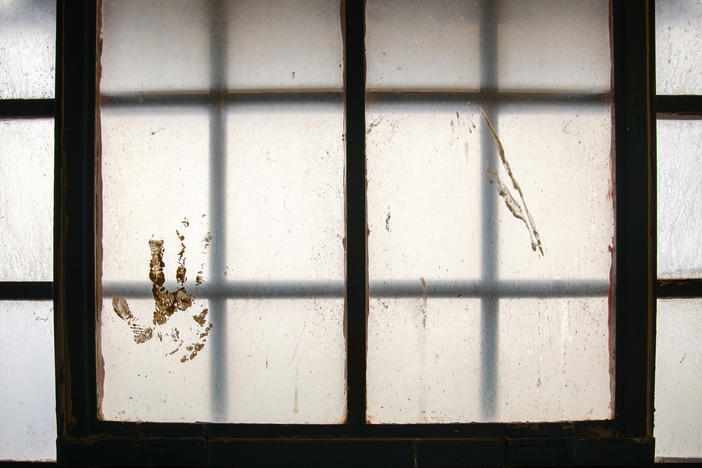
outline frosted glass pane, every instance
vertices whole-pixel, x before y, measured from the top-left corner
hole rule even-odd
[[[609,4],[607,0],[584,1],[580,0],[514,0],[497,3],[497,57],[496,74],[499,88],[506,89],[534,90],[555,89],[566,91],[591,92],[608,92],[610,88],[611,70]]]
[[[229,378],[227,420],[234,422],[299,423],[333,424],[344,422],[346,413],[346,349],[343,324],[344,316],[344,300],[339,299],[306,299],[232,300],[227,302],[227,336],[226,371]]]
[[[210,25],[213,20],[207,2],[184,0],[154,0],[146,2],[135,0],[103,1],[102,32],[102,73],[100,86],[102,93],[165,91],[181,90],[180,91],[208,89],[210,84]]]
[[[516,218],[499,196],[498,184],[489,182],[487,155],[494,150],[492,139],[484,149],[479,135],[487,129],[475,106],[381,105],[370,102],[368,106],[368,172],[369,274],[371,279],[475,279],[480,275],[483,250],[493,256],[501,279],[609,281],[614,231],[610,152],[611,146],[611,117],[608,107],[541,107],[536,111],[524,106],[511,106],[499,114],[498,132],[510,167],[523,192],[542,242],[544,256],[532,250],[530,235],[522,220]],[[485,212],[496,211],[497,238],[483,238]],[[491,168],[503,182],[511,184],[503,166],[498,161]],[[491,207],[483,206],[485,191],[495,195]]]
[[[283,2],[276,0],[246,0],[227,3],[227,42],[223,45],[227,51],[227,84],[230,89],[264,89],[268,88],[285,89],[313,88],[320,89],[341,89],[343,80],[343,64],[340,12],[339,2],[335,0],[290,0]]]
[[[657,189],[658,219],[657,249],[658,277],[665,278],[702,277],[702,121],[678,121],[658,120],[657,125]]]
[[[476,279],[480,273],[480,246],[481,186],[484,164],[481,157],[480,116],[474,107],[441,105],[385,105],[370,101],[367,105],[367,148],[369,251],[369,276],[371,280],[428,278],[435,279]]]
[[[0,356],[0,418],[3,422],[0,426],[0,460],[56,460],[56,423],[53,330],[53,307],[51,301],[31,302],[19,302],[1,301],[0,306],[0,340],[3,344],[3,351]]]
[[[224,274],[230,279],[283,280],[344,280],[344,194],[343,103],[331,104],[256,104],[232,107],[227,115],[227,136],[228,146],[226,203],[227,209],[226,229],[230,240],[226,255],[227,270]]]
[[[206,300],[194,300],[192,308],[187,311],[179,311],[147,341],[138,343],[129,327],[153,327],[152,318],[154,307],[154,299],[139,299],[127,296],[125,299],[134,318],[129,325],[114,310],[112,297],[103,298],[100,320],[102,358],[104,362],[104,376],[100,391],[102,395],[100,405],[102,417],[108,420],[178,422],[193,421],[214,421],[216,417],[212,407],[212,389],[211,352],[212,346],[200,338],[201,328],[191,317],[208,305]],[[206,344],[192,360],[180,361],[192,353],[187,347],[198,343]]]
[[[189,356],[188,345],[199,342],[200,327],[190,319],[191,314],[174,314],[168,324],[173,332],[143,343],[124,338],[128,330],[123,320],[114,313],[111,298],[103,300],[102,327],[102,352],[105,364],[105,374],[101,409],[103,417],[109,420],[179,422],[195,421],[273,423],[342,423],[345,417],[346,406],[345,387],[345,343],[343,331],[344,299],[287,300],[283,299],[227,301],[226,314],[219,320],[209,317],[213,330],[226,330],[220,335],[227,338],[223,347],[207,341],[195,358],[182,362],[183,356]],[[139,324],[150,325],[154,300],[126,298]],[[195,314],[209,305],[207,299],[194,299]],[[223,407],[216,402],[223,400],[227,402]],[[178,347],[180,340],[185,340],[185,345]]]
[[[479,87],[480,72],[479,7],[476,2],[456,0],[433,2],[394,0],[368,0],[366,6],[367,86],[369,90],[398,88],[411,89],[455,88],[466,89],[475,89]]]
[[[613,175],[611,132],[612,126],[611,113],[608,106],[546,106],[535,109],[524,106],[513,106],[497,114],[498,122],[496,129],[502,142],[509,165],[524,194],[527,207],[533,217],[545,253],[538,257],[530,247],[528,230],[506,207],[503,199],[498,200],[497,212],[498,239],[490,244],[497,259],[498,277],[507,279],[570,280],[609,282],[612,263],[615,230],[614,226]],[[510,185],[510,179],[502,164],[496,171],[503,182]],[[486,190],[496,190],[495,184],[482,184]],[[486,177],[484,169],[480,177]],[[517,191],[511,190],[516,198]]]
[[[101,88],[104,93],[164,91],[202,91],[223,82],[227,88],[236,90],[313,88],[318,89],[340,89],[342,84],[342,57],[341,34],[338,2],[327,0],[298,0],[289,2],[259,1],[224,2],[216,8],[204,1],[156,1],[150,2],[128,1],[104,1],[103,30],[102,75]]]
[[[654,431],[657,457],[702,457],[702,347],[699,340],[702,335],[702,301],[698,299],[678,299],[674,300],[658,300],[657,306],[656,369]]]
[[[374,423],[435,423],[491,421],[508,422],[606,419],[612,417],[609,365],[609,339],[607,298],[521,299],[501,299],[494,312],[498,314],[492,342],[488,344],[481,323],[483,311],[480,299],[460,298],[429,298],[420,296],[411,298],[394,299],[378,298],[370,301],[368,357],[368,419]],[[487,388],[482,375],[487,372],[493,375],[494,386]],[[486,414],[486,399],[490,399],[492,411]],[[496,349],[495,354],[485,351],[486,346]]]
[[[0,99],[52,98],[54,95],[56,2],[49,0],[2,0],[0,4]]]
[[[303,102],[293,99],[238,104],[216,108],[208,106],[105,106],[102,110],[102,306],[100,312],[100,348],[105,374],[100,386],[102,418],[109,420],[310,423],[341,423],[345,418],[345,358],[343,286],[344,276],[344,202],[343,103],[339,102]],[[337,298],[318,299],[311,288],[333,291]]]
[[[211,236],[208,190],[209,178],[209,130],[207,114],[200,110],[177,108],[102,110],[102,141],[103,287],[105,295],[100,316],[101,332],[100,347],[105,364],[101,411],[105,419],[175,421],[211,420],[209,333],[212,316],[201,315],[208,306],[207,302],[190,296],[198,296],[199,284],[209,278],[208,248],[215,240]],[[149,298],[161,264],[166,295],[157,294],[157,300]],[[154,312],[168,309],[169,300],[181,307],[154,324]],[[194,346],[200,352],[191,358]],[[181,266],[183,279],[178,275]]]
[[[496,4],[461,1],[425,2],[386,1],[367,1],[367,11],[368,89],[430,89],[469,90],[498,87],[505,90],[558,90],[576,92],[608,92],[610,85],[609,5],[606,0],[585,2],[573,0],[531,1],[509,1]],[[490,79],[494,71],[497,82],[480,81]]]
[[[492,114],[491,124],[504,150],[505,163],[495,153],[498,146],[478,106],[422,103],[382,104],[372,99],[368,102],[367,154],[368,166],[369,275],[371,283],[371,309],[369,321],[368,382],[369,416],[372,422],[548,421],[610,418],[609,290],[613,257],[614,215],[612,195],[611,114],[607,105],[504,105]],[[456,348],[461,358],[435,359],[435,349]],[[455,323],[466,323],[466,331],[453,336]],[[534,363],[525,360],[524,350],[533,347]],[[554,349],[558,342],[572,350]],[[520,383],[533,380],[533,389]]]
[[[0,281],[48,281],[52,279],[53,257],[53,214],[54,126],[53,119],[33,119],[31,120],[0,120],[0,146],[2,150],[0,161],[0,246]]]
[[[174,283],[177,258],[181,245],[176,230],[185,235],[186,257],[191,273],[198,269],[206,256],[203,240],[212,229],[209,208],[209,128],[207,112],[198,109],[169,107],[169,108],[103,109],[101,114],[102,126],[102,170],[103,256],[102,273],[104,282],[123,281],[142,281],[149,287],[150,238],[164,240],[166,279]],[[220,238],[211,242],[221,242]]]
[[[702,94],[702,75],[699,71],[702,67],[702,0],[656,0],[655,4],[656,42],[656,70],[657,94]]]

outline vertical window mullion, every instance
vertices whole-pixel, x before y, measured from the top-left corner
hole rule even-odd
[[[347,346],[347,423],[356,426],[364,424],[366,419],[366,353],[368,292],[366,180],[365,133],[365,1],[344,0],[343,7],[345,111],[346,187],[346,288],[345,319]]]

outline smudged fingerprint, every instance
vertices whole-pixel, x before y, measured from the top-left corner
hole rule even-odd
[[[117,316],[127,323],[133,334],[134,341],[138,344],[146,343],[156,336],[159,341],[171,341],[176,346],[165,355],[173,355],[185,349],[180,359],[181,362],[186,362],[195,358],[204,347],[213,325],[207,320],[208,308],[203,308],[198,314],[192,315],[191,339],[187,341],[181,337],[181,332],[175,327],[167,327],[170,318],[179,312],[184,312],[192,307],[196,297],[187,291],[186,286],[187,279],[185,235],[183,231],[189,227],[188,219],[181,221],[182,228],[175,231],[180,243],[175,274],[177,286],[173,292],[165,288],[165,264],[163,260],[164,250],[164,241],[160,239],[148,241],[150,251],[149,272],[148,276],[152,286],[152,295],[154,303],[152,326],[142,325],[132,312],[125,297],[115,294],[112,299],[112,306]],[[196,279],[196,290],[203,282],[204,263],[201,263]],[[208,232],[203,241],[203,257],[212,241],[212,235]]]

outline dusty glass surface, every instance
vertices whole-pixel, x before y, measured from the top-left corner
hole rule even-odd
[[[419,296],[409,298],[371,298],[369,319],[368,418],[371,423],[415,423],[549,421],[611,418],[612,410],[609,392],[601,390],[610,386],[607,305],[607,298],[501,299],[496,309],[499,317],[491,343],[487,344],[481,325],[482,305],[480,298],[430,298]],[[485,388],[484,376],[487,365],[493,374],[493,388]],[[486,344],[496,349],[497,353],[484,352]],[[490,393],[492,400],[488,405],[485,400],[485,393]]]
[[[342,86],[343,74],[342,38],[340,32],[339,2],[332,0],[289,0],[282,2],[275,0],[239,0],[225,4],[223,28],[227,31],[226,82],[228,88],[238,90],[285,89],[338,89]]]
[[[225,198],[227,212],[225,228],[231,240],[226,251],[226,263],[229,267],[224,273],[229,280],[344,280],[344,192],[343,105],[340,98],[332,103],[308,103],[282,102],[231,106],[227,112],[226,135],[228,146]]]
[[[102,30],[103,48],[100,60],[104,71],[100,84],[101,92],[106,94],[169,91],[192,91],[206,89],[211,81],[209,76],[211,64],[209,32],[211,20],[207,2],[184,0],[155,0],[147,2],[136,0],[107,0],[102,3]]]
[[[104,2],[103,93],[146,92],[163,95],[155,101],[104,100],[101,114],[102,154],[102,307],[100,313],[100,345],[105,371],[100,387],[102,417],[109,420],[310,423],[341,423],[345,417],[345,345],[343,329],[344,205],[343,105],[341,100],[340,37],[338,3],[308,1],[267,11],[258,2],[225,2],[223,11],[210,10],[210,2],[164,3],[142,7],[142,3]],[[183,96],[188,93],[205,94],[226,84],[242,89],[265,89],[264,95],[242,100],[223,97],[222,102]],[[336,93],[308,98],[283,96],[293,78],[299,87],[328,87]],[[128,36],[141,46],[128,51],[120,38]],[[307,56],[316,56],[320,62],[311,69]],[[186,74],[166,74],[166,70],[188,69]],[[181,7],[195,15],[185,22]],[[153,17],[154,28],[142,15]]]
[[[0,120],[0,146],[4,150],[0,162],[0,238],[3,242],[0,246],[0,281],[51,281],[53,274],[53,175],[54,161],[53,154],[54,140],[53,136],[54,126],[53,119],[24,119],[20,120]]]
[[[154,238],[164,239],[167,280],[175,282],[175,272],[180,243],[176,230],[183,231],[188,263],[193,272],[199,270],[206,257],[203,241],[209,231],[209,128],[207,111],[202,109],[178,107],[107,108],[101,110],[102,137],[103,245],[103,281],[107,283],[117,281],[143,281],[150,291],[149,274],[150,248],[148,240]]]
[[[367,78],[368,90],[381,89],[410,88],[414,89],[455,88],[475,89],[479,87],[480,71],[475,65],[480,60],[479,9],[475,2],[452,0],[437,2],[426,2],[418,0],[368,0],[366,6]]]
[[[654,434],[656,441],[656,457],[702,457],[702,347],[699,340],[702,335],[702,299],[667,299],[657,301],[655,410],[654,417]]]
[[[498,123],[495,128],[504,147],[506,159],[523,193],[526,206],[534,221],[534,231],[539,233],[543,255],[532,255],[528,231],[505,205],[503,196],[497,213],[498,237],[493,244],[499,278],[508,280],[579,281],[609,283],[614,241],[613,174],[611,134],[612,124],[610,108],[604,105],[557,105],[534,108],[527,105],[506,106],[498,114]],[[521,199],[513,187],[504,165],[500,164],[496,170],[498,176],[508,187],[516,199]],[[496,190],[493,183],[487,189]]]
[[[681,278],[702,276],[702,205],[700,201],[702,197],[702,121],[688,121],[658,120],[657,125],[657,258],[658,278]]]
[[[336,424],[344,422],[346,413],[346,383],[345,379],[346,349],[343,330],[344,306],[342,298],[326,298],[292,299],[275,298],[271,299],[227,300],[227,346],[224,354],[225,370],[229,383],[223,389],[228,396],[226,419],[233,422],[312,423]]]
[[[498,87],[503,90],[520,90],[525,92],[559,90],[567,93],[584,92],[610,92],[610,80],[609,2],[605,0],[584,1],[578,0],[513,0],[498,2],[494,10],[497,40],[496,47],[496,76]]]
[[[379,104],[372,101],[367,102],[367,148],[368,172],[369,276],[372,280],[417,280],[421,277],[433,279],[477,279],[480,273],[480,190],[484,164],[481,159],[480,118],[474,107],[442,105],[411,105]]]
[[[656,0],[655,5],[656,61],[657,94],[702,94],[702,75],[699,71],[702,67],[702,0]]]
[[[0,356],[0,418],[3,422],[0,426],[0,460],[30,461],[47,460],[56,460],[56,428],[53,323],[53,304],[49,301],[0,301],[0,340],[3,344],[3,351]]]
[[[52,98],[54,94],[56,2],[48,0],[0,0],[0,99]]]
[[[139,1],[103,1],[103,40],[106,45],[101,61],[104,68],[110,71],[103,77],[101,88],[103,93],[156,93],[166,91],[197,92],[207,88],[215,77],[231,90],[339,89],[342,82],[342,55],[338,2],[327,0],[299,0],[282,2],[251,0],[223,2],[217,7],[205,1],[178,1],[158,0],[144,3]]]
[[[470,94],[463,103],[454,95],[437,93],[472,89],[444,81],[437,68],[421,67],[392,71],[392,96],[372,88],[367,98],[367,144],[370,305],[368,332],[368,417],[374,423],[591,420],[612,418],[610,282],[613,278],[614,218],[608,2],[555,2],[500,2],[498,6],[471,3],[465,7],[478,22],[475,39],[483,49],[477,60],[470,62],[472,43],[458,56],[453,48],[434,48],[432,62],[471,68],[482,90],[498,90],[505,94]],[[425,64],[425,53],[412,42],[395,55],[387,44],[402,43],[403,34],[415,29],[421,39],[442,14],[425,6],[420,16],[411,8],[391,20],[383,17],[383,8],[369,1],[367,49],[369,56],[369,82],[390,76],[386,64],[405,61]],[[574,92],[585,95],[578,104],[570,101]],[[532,92],[551,94],[548,98],[531,99]],[[383,23],[393,26],[383,31],[370,31]]]

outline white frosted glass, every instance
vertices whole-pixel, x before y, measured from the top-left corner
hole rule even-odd
[[[484,173],[480,141],[480,116],[474,107],[443,105],[388,105],[369,102],[367,106],[367,148],[369,251],[369,276],[371,280],[432,278],[437,279],[476,279],[480,273],[481,212],[480,181]]]
[[[560,421],[609,419],[613,417],[613,379],[610,371],[613,367],[610,344],[610,324],[611,317],[607,297],[588,297],[586,298],[514,299],[500,300],[499,307],[497,383],[496,419],[502,421]]]
[[[186,108],[103,109],[101,116],[102,130],[102,284],[106,294],[100,313],[100,348],[104,362],[101,411],[105,419],[129,420],[182,421],[212,420],[210,369],[210,345],[207,341],[212,316],[202,318],[202,324],[193,319],[210,305],[199,297],[199,282],[209,283],[209,249],[212,243],[222,241],[211,237],[211,218],[209,208],[209,125],[206,111]],[[150,242],[163,241],[162,265],[166,291],[175,293],[180,287],[190,296],[179,298],[192,300],[192,306],[177,311],[163,323],[154,323],[154,309],[165,300],[143,299],[151,295],[154,251]],[[128,320],[118,315],[113,298],[125,300],[133,317]],[[183,282],[176,281],[179,264],[186,268]],[[139,328],[150,331],[141,343],[137,343]],[[186,348],[201,345],[198,355],[182,360],[194,352]]]
[[[438,2],[401,1],[367,1],[367,89],[427,89],[472,90],[498,87],[503,90],[524,90],[528,91],[559,90],[566,92],[607,92],[610,86],[609,2],[605,0],[583,2],[579,0],[501,1],[494,8],[486,3],[455,0]],[[481,82],[481,79],[495,80],[490,75],[495,72],[496,82]],[[488,47],[494,47],[492,55]]]
[[[498,277],[502,279],[565,280],[586,280],[609,283],[613,256],[610,249],[614,247],[614,209],[612,176],[614,168],[611,159],[611,113],[608,106],[579,107],[554,105],[531,109],[527,106],[509,107],[498,114],[497,130],[511,169],[524,194],[527,206],[533,217],[542,242],[544,253],[541,257],[530,248],[529,235],[523,223],[514,217],[502,200],[498,200],[497,214],[498,240],[491,245],[496,249]],[[498,176],[509,186],[510,180],[502,165],[498,165]],[[483,185],[489,190],[496,190],[495,184]]]
[[[478,106],[413,102],[381,104],[371,98],[367,106],[367,144],[370,304],[368,356],[368,416],[372,423],[589,420],[611,418],[610,304],[607,297],[612,273],[614,218],[612,194],[611,113],[606,104],[570,105],[504,105],[492,113],[495,133],[504,150],[505,163],[496,155],[498,146]]]
[[[431,2],[396,0],[387,1],[369,0],[366,4],[367,89],[432,89],[437,88],[460,89],[477,89],[480,85],[480,42],[479,7],[477,3],[458,0]]]
[[[339,3],[335,0],[246,0],[231,2],[226,5],[227,19],[227,41],[222,45],[226,49],[227,63],[226,85],[231,89],[295,89],[304,88],[327,89],[341,89],[343,80],[343,61]]]
[[[182,357],[190,354],[185,348],[198,340],[200,328],[190,317],[208,305],[206,300],[196,299],[189,311],[179,311],[171,317],[166,328],[161,328],[161,338],[157,335],[142,344],[136,342],[128,325],[114,312],[112,297],[105,297],[102,302],[102,311],[100,317],[101,354],[105,367],[99,370],[104,375],[100,389],[100,407],[102,418],[107,420],[177,422],[214,421],[216,416],[213,409],[211,357],[212,346],[208,342],[194,359],[181,362]],[[154,299],[136,299],[127,295],[126,299],[138,325],[151,326],[154,307]],[[179,346],[181,339],[186,343]],[[219,328],[224,324],[216,323]]]
[[[102,68],[101,89],[103,93],[174,91],[203,91],[222,84],[231,90],[282,89],[340,89],[342,85],[342,43],[338,2],[330,0],[260,1],[242,1],[226,2],[215,10],[205,1],[113,1],[104,1]]]
[[[103,2],[102,27],[102,51],[101,58],[102,72],[100,86],[102,93],[206,90],[210,85],[210,25],[213,20],[207,2],[184,0],[154,0],[146,2],[135,0],[108,0]]]
[[[229,240],[226,253],[227,278],[242,280],[344,280],[344,196],[343,103],[325,104],[302,104],[286,103],[233,106],[227,114],[226,135],[228,144],[226,178],[226,229]]]
[[[481,300],[470,298],[428,298],[420,296],[413,298],[392,299],[380,298],[370,300],[368,356],[368,420],[373,423],[416,423],[549,421],[606,419],[612,417],[609,365],[609,334],[607,298],[501,299],[495,311],[498,315],[495,338],[496,355],[494,361],[482,352]],[[481,378],[487,360],[491,360],[490,372],[495,374],[494,412],[487,417],[481,410],[487,393],[482,387]]]
[[[702,276],[702,121],[686,121],[658,120],[657,125],[657,199],[658,207],[657,226],[657,262],[658,276],[662,278],[673,278],[698,277]]]
[[[199,108],[153,108],[103,109],[101,113],[102,127],[102,253],[103,257],[102,272],[104,282],[125,281],[141,281],[150,289],[149,277],[150,239],[164,239],[165,259],[166,280],[175,282],[175,272],[180,243],[175,230],[181,230],[185,236],[186,258],[191,270],[195,271],[206,258],[202,241],[212,229],[209,208],[209,133],[208,114]],[[186,219],[190,225],[186,230],[182,223]],[[211,242],[221,242],[220,238]]]
[[[33,301],[21,302],[1,301],[0,306],[0,340],[4,346],[0,358],[0,421],[0,460],[31,461],[43,460],[48,461],[56,459],[56,424],[53,327],[53,307],[50,301]]]
[[[367,418],[370,423],[410,423],[476,421],[480,420],[481,399],[480,394],[480,301],[476,299],[428,299],[418,297],[401,299],[371,298],[368,322],[367,387],[368,395]]]
[[[654,435],[656,440],[655,453],[656,457],[671,457],[678,458],[689,457],[698,458],[702,457],[702,347],[699,340],[702,335],[702,300],[696,299],[657,300],[655,408],[654,421]]]
[[[608,92],[610,88],[611,72],[609,1],[605,0],[511,0],[497,3],[496,11],[497,31],[497,55],[496,74],[499,88],[506,90],[557,90],[579,92]]]
[[[344,333],[344,300],[339,299],[301,299],[231,300],[227,302],[227,336],[229,340],[226,355],[226,371],[231,384],[227,387],[229,405],[226,418],[230,422],[335,424],[344,422],[346,413],[346,349]]]
[[[102,171],[102,307],[100,313],[100,351],[103,361],[100,408],[104,419],[121,421],[339,423],[345,419],[345,358],[343,286],[344,274],[344,202],[343,103],[290,101],[241,103],[214,110],[207,106],[105,106],[101,111]],[[336,299],[316,299],[309,283],[339,292]],[[253,290],[261,299],[246,297]],[[225,300],[243,294],[246,299]],[[266,367],[278,369],[273,375]]]
[[[702,94],[702,74],[700,70],[702,66],[702,0],[656,0],[655,5],[656,78],[658,94]]]
[[[49,0],[1,0],[0,5],[0,99],[13,99],[52,98],[54,94],[56,2]]]
[[[54,126],[53,119],[32,119],[30,120],[0,120],[0,146],[2,150],[0,161],[0,246],[0,281],[48,281],[52,279],[53,225],[53,201],[54,139],[53,134]]]
[[[487,245],[502,279],[609,281],[614,231],[611,173],[611,116],[608,107],[540,107],[536,111],[524,106],[511,106],[498,115],[497,132],[505,150],[505,156],[522,190],[542,241],[544,256],[531,249],[529,232],[498,195],[498,186],[489,182],[486,155],[481,147],[480,133],[488,130],[475,106],[426,105],[378,105],[370,102],[368,106],[367,160],[368,166],[369,275],[371,279],[475,279],[480,276],[483,242]],[[494,192],[498,226],[496,239],[483,239],[482,222],[488,208],[482,206],[485,190]],[[511,184],[503,166],[498,162],[492,168],[504,182]]]
[[[113,312],[111,298],[104,298],[101,322],[102,354],[106,365],[101,408],[105,420],[177,422],[204,421],[238,423],[340,423],[344,421],[346,408],[345,385],[345,342],[343,330],[343,299],[304,299],[232,300],[227,302],[226,313],[220,321],[212,319],[213,331],[222,327],[227,340],[223,347],[214,347],[208,342],[194,359],[179,362],[186,351],[184,347],[174,354],[169,354],[179,345],[169,336],[163,335],[163,340],[153,339],[140,344],[131,339],[123,339],[130,333],[123,320]],[[179,330],[179,339],[196,340],[198,328],[190,319],[190,314],[174,315],[168,324]],[[153,300],[127,298],[130,307],[142,324],[150,324]],[[214,402],[223,398],[215,392],[224,392],[227,403],[222,414]],[[193,307],[196,313],[208,305],[207,299],[195,299]],[[223,369],[215,370],[217,364],[225,363]]]

